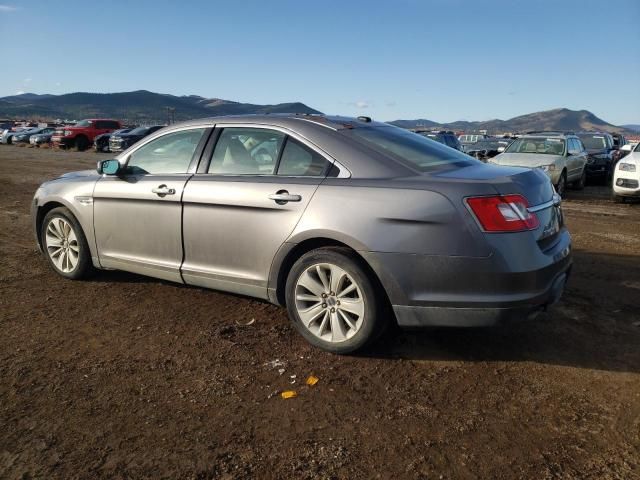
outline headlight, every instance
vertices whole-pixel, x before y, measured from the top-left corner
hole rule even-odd
[[[64,132],[64,136],[68,136],[72,135],[72,131],[65,130]]]
[[[541,168],[543,171],[548,172],[555,171],[556,169],[556,168],[555,164],[551,164],[549,165],[545,165],[538,167]]]
[[[620,162],[619,165],[618,169],[622,171],[635,172],[636,170],[636,165],[631,163],[624,163]]]

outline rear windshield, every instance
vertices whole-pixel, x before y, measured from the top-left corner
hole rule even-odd
[[[464,166],[478,163],[475,159],[423,136],[394,126],[378,126],[374,127],[361,127],[342,131],[353,139],[404,163],[416,170],[424,172],[448,166]]]
[[[565,150],[565,143],[564,139],[552,138],[532,137],[518,138],[506,148],[505,153],[536,154],[563,155]]]
[[[604,136],[586,135],[580,135],[580,139],[581,139],[586,149],[606,149],[606,141]]]

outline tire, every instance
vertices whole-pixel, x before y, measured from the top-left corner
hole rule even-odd
[[[577,190],[582,190],[585,188],[586,182],[586,170],[583,170],[583,172],[579,180],[574,182],[573,183],[573,188]]]
[[[318,248],[305,254],[295,262],[288,275],[285,291],[287,308],[291,322],[296,329],[309,343],[326,351],[341,354],[348,354],[363,348],[374,341],[384,332],[386,324],[384,308],[386,304],[386,297],[359,258],[346,248]],[[318,268],[324,274],[324,278],[319,275]]]
[[[82,136],[78,136],[75,141],[75,146],[77,151],[83,151],[87,149],[89,145],[88,139],[86,137]]]
[[[88,277],[95,272],[92,264],[91,255],[86,238],[78,221],[66,207],[58,207],[48,212],[43,219],[40,230],[43,252],[49,263],[56,273],[66,278],[75,280]],[[59,252],[61,247],[63,251]]]
[[[566,176],[566,171],[563,171],[558,182],[555,187],[556,188],[556,192],[562,197],[564,197],[566,192],[566,183],[567,185]]]

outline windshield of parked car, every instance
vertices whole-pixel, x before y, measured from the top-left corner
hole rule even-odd
[[[604,136],[600,135],[581,135],[579,136],[583,143],[586,149],[593,149],[591,150],[600,149],[606,149],[606,141]]]
[[[128,132],[132,135],[145,135],[147,132],[149,128],[150,127],[138,127]]]
[[[83,120],[78,122],[73,126],[78,127],[88,127],[94,122],[92,122],[89,120]]]
[[[517,139],[506,148],[505,153],[534,154],[563,155],[565,150],[565,142],[563,139],[555,138],[533,137],[526,137]]]
[[[423,136],[398,127],[388,126],[376,127],[362,127],[344,130],[344,133],[353,139],[404,163],[410,167],[424,172],[446,166],[464,166],[473,164],[477,161],[466,155]]]
[[[634,147],[636,148],[632,151],[636,152],[640,152],[640,143],[639,143]]]

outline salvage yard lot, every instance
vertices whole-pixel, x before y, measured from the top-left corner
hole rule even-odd
[[[89,282],[60,280],[36,251],[29,221],[29,204],[38,184],[63,172],[91,168],[107,155],[0,146],[0,400],[0,478],[555,478],[640,478],[640,204],[613,205],[605,187],[588,187],[582,192],[570,191],[563,207],[574,239],[574,271],[562,302],[534,322],[487,330],[432,330],[391,335],[360,356],[339,357],[312,348],[290,327],[284,309],[247,298],[173,284],[122,272],[102,272]],[[280,391],[294,389],[299,396],[283,401]],[[320,379],[312,388],[303,383],[311,373]]]

